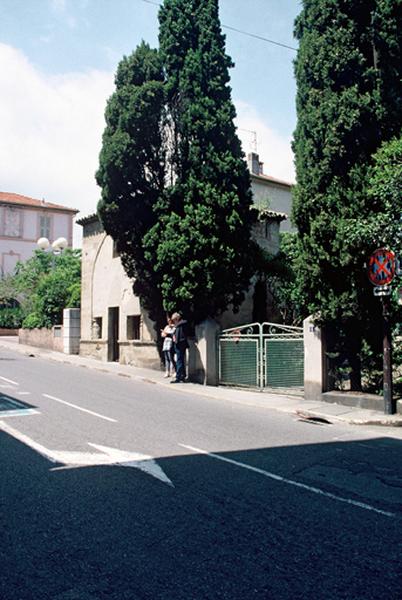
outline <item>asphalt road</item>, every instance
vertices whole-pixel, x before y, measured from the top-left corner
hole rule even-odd
[[[0,350],[0,600],[117,600],[320,599],[393,600],[401,597],[402,515],[402,441],[382,436],[381,429],[362,429],[349,426],[309,424],[275,411],[184,393],[173,386],[169,388]]]

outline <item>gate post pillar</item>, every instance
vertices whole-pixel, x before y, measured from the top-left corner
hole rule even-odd
[[[304,334],[304,391],[305,399],[310,400],[317,401],[321,400],[324,389],[325,381],[325,374],[322,330],[318,326],[313,323],[313,317],[311,316],[304,320],[303,324]]]
[[[217,344],[217,337],[220,327],[217,322],[209,318],[195,327],[195,342],[190,351],[189,362],[189,375],[191,380],[207,385],[218,386],[218,367]]]

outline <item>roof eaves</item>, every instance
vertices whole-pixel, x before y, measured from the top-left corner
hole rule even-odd
[[[250,173],[251,178],[262,182],[276,184],[274,185],[278,185],[292,189],[295,185],[295,183],[286,182],[286,181],[278,179],[275,178],[267,175],[258,175],[254,173]]]
[[[268,220],[282,221],[288,219],[288,214],[280,212],[271,210],[267,208],[261,208],[257,206],[250,206],[250,210],[254,212],[257,220],[261,221]]]
[[[97,214],[95,213],[91,213],[93,214],[88,215],[77,220],[76,219],[76,224],[83,226],[84,226],[95,221],[99,221],[99,218]]]

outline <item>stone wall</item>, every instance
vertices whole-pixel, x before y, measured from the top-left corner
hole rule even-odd
[[[0,328],[0,336],[17,336],[18,334],[18,329],[12,329],[4,328]]]
[[[63,330],[62,326],[56,326],[50,329],[45,328],[29,329],[19,329],[18,333],[19,343],[60,352],[63,352]]]
[[[120,363],[130,365],[137,367],[150,368],[158,370],[161,370],[162,366],[161,359],[155,342],[147,341],[142,341],[132,340],[134,341],[119,342],[120,358]]]
[[[79,355],[90,358],[94,358],[104,362],[108,361],[107,360],[107,354],[108,348],[107,341],[103,340],[80,340],[80,348]]]

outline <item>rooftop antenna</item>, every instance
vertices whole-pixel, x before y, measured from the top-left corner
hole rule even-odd
[[[251,134],[250,148],[252,152],[257,153],[257,132],[252,130],[245,129],[239,128],[239,131],[243,131]]]

